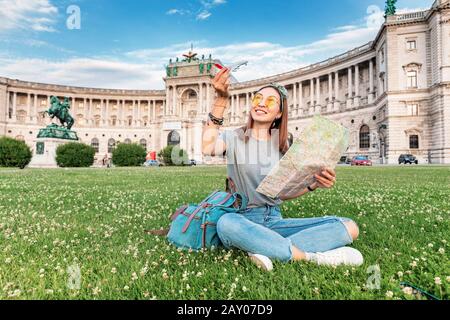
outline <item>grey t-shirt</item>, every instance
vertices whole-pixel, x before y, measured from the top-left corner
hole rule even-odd
[[[244,137],[243,130],[240,128],[235,130],[225,130],[219,135],[219,139],[223,140],[226,144],[227,166],[228,175],[233,181],[236,187],[237,191],[246,195],[249,201],[248,206],[250,208],[268,205],[273,206],[279,205],[283,202],[280,198],[273,199],[257,192],[256,189],[262,181],[269,173],[272,168],[278,163],[282,156],[278,148],[278,142],[275,137],[267,141],[257,140],[250,135],[246,144]]]

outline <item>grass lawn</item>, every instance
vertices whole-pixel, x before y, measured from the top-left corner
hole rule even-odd
[[[246,255],[238,251],[227,252],[223,250],[199,253],[179,252],[162,238],[144,234],[145,229],[167,227],[172,212],[182,204],[198,202],[215,189],[223,189],[226,173],[225,167],[191,168],[160,168],[53,170],[21,170],[0,169],[0,299],[321,299],[414,299],[422,297],[409,294],[400,288],[400,281],[408,281],[443,299],[449,299],[450,275],[449,253],[450,229],[450,167],[409,167],[337,168],[338,182],[333,190],[321,190],[282,205],[284,217],[310,217],[328,215],[346,216],[353,219],[360,225],[361,237],[353,245],[364,254],[365,264],[360,268],[342,267],[337,268],[321,267],[306,263],[276,264],[273,272],[265,273],[250,263]],[[379,290],[367,288],[367,281],[375,283],[375,265],[379,265],[381,280]]]

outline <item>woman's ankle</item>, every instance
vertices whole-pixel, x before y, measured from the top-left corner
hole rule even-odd
[[[300,250],[294,246],[291,247],[292,257],[292,261],[303,261],[307,259],[305,252],[304,252]]]

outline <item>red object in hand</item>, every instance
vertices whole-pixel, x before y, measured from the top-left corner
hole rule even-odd
[[[220,70],[222,70],[224,67],[222,65],[215,63],[215,66]]]

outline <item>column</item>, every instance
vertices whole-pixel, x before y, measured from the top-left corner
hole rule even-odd
[[[27,115],[26,122],[28,122],[28,120],[32,121],[31,110],[31,96],[29,92],[27,95]]]
[[[353,89],[352,86],[352,67],[349,67],[348,70],[348,91],[347,104],[347,108],[351,108],[352,104]]]
[[[369,62],[369,88],[368,103],[370,104],[374,102],[374,72],[373,59],[370,59]]]
[[[355,67],[355,91],[354,104],[352,104],[356,107],[360,106],[360,101],[359,84],[359,67],[358,63]]]
[[[316,95],[317,93],[316,102],[316,107],[315,114],[320,114],[321,112],[321,101],[320,84],[320,77],[317,77],[316,80]]]
[[[335,111],[339,111],[340,107],[340,103],[339,86],[339,73],[340,72],[336,71],[334,77],[335,75],[335,79],[334,86],[335,86],[334,91],[334,109]]]
[[[93,99],[91,98],[89,98],[89,118],[87,123],[90,124],[92,124],[93,123],[92,116],[93,103]]]
[[[38,113],[37,102],[38,104],[37,99],[38,98],[37,94],[34,94],[33,112],[32,120],[35,124],[37,123]],[[9,98],[8,99],[9,101]]]
[[[17,92],[14,92],[13,97],[12,119],[14,122],[17,121],[16,113],[17,107]]]
[[[172,103],[171,114],[172,116],[175,115],[176,105],[177,107],[176,96],[176,87],[174,86],[172,90],[173,90],[172,95],[173,93],[172,100],[173,98]]]
[[[297,110],[298,112],[297,103],[297,84],[298,83],[294,82],[293,87],[293,108],[292,112],[294,115],[294,111],[296,116],[298,114]]]
[[[47,96],[47,109],[50,109],[50,96]]]
[[[303,84],[301,80],[299,83],[299,88],[298,95],[299,105],[297,109],[297,115],[299,115],[301,110],[303,109]]]
[[[199,94],[198,98],[199,104],[199,110],[201,110],[201,114],[205,114],[206,112],[205,104],[203,100],[203,83],[199,83]]]
[[[247,115],[250,111],[250,93],[246,93],[246,113]]]
[[[155,122],[156,118],[156,100],[153,100],[153,119]]]
[[[233,123],[234,123],[234,119],[235,107],[235,96],[233,95],[231,95],[231,113],[230,122]]]
[[[310,107],[309,114],[314,114],[315,110],[315,106],[314,87],[314,79],[310,79]]]
[[[241,121],[240,120],[240,94],[238,94],[237,97],[237,102],[235,108],[235,122]]]
[[[137,124],[140,128],[142,126],[141,111],[141,100],[138,100],[138,107],[137,114],[138,112],[137,120]]]
[[[109,106],[110,101],[108,98],[106,101],[106,110],[105,123],[108,127],[109,122],[111,118],[111,113],[110,104]]]
[[[332,91],[333,83],[333,77],[332,73],[329,73],[328,78],[328,97],[327,112],[331,112],[332,110],[333,104],[333,89]]]
[[[87,124],[88,111],[87,111],[88,109],[87,98],[84,98],[83,103],[83,107],[84,111],[83,114],[84,120],[84,124]]]
[[[125,126],[126,125],[125,122],[125,102],[126,102],[125,100],[121,100],[120,114],[120,118],[121,126]]]
[[[163,116],[167,116],[168,115],[168,111],[167,109],[169,105],[171,95],[170,94],[170,87],[167,87],[166,90],[166,97],[163,110]]]
[[[211,104],[212,104],[211,98],[212,85],[210,84],[206,84],[206,108],[205,106],[206,113],[208,113],[210,112],[212,108]]]

